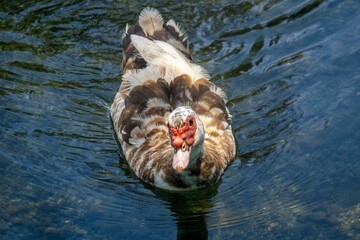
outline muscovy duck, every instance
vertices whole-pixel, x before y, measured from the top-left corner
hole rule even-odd
[[[235,142],[231,126],[231,116],[226,106],[226,93],[210,81],[207,72],[200,66],[193,63],[189,48],[187,36],[181,28],[172,19],[165,23],[162,16],[155,8],[145,8],[140,14],[138,22],[131,26],[127,25],[122,39],[123,51],[122,66],[123,70],[122,81],[111,108],[111,116],[115,132],[130,167],[137,176],[144,181],[157,187],[170,190],[182,190],[199,188],[213,184],[217,182],[235,155]]]

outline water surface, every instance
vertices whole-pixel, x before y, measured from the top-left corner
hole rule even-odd
[[[0,2],[0,235],[2,239],[191,239],[360,239],[360,163],[360,3],[355,0],[326,0],[289,1],[284,0],[183,2],[171,1],[102,1],[16,1]],[[121,36],[126,23],[134,23],[140,11],[148,5],[159,9],[167,20],[172,17],[188,32],[194,59],[209,71],[213,82],[222,87],[229,97],[228,106],[233,116],[233,128],[237,143],[237,157],[225,173],[220,183],[206,190],[184,193],[171,193],[157,189],[143,183],[130,171],[116,142],[109,118],[109,108],[121,81]]]

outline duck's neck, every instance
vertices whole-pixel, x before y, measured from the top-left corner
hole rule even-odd
[[[177,173],[177,175],[185,185],[189,188],[197,188],[201,182],[200,175],[201,171],[200,171],[202,155],[203,153],[203,144],[201,144],[193,149],[191,152],[190,156],[190,160],[189,164],[185,170],[180,173]]]
[[[199,144],[192,149],[190,156],[190,160],[188,168],[190,169],[194,169],[200,167],[201,155],[202,157],[203,151],[203,143],[202,143],[200,144]]]

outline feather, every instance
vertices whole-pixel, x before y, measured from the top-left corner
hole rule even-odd
[[[154,35],[155,32],[163,29],[163,26],[164,22],[162,17],[158,10],[151,8],[145,8],[140,14],[139,20],[139,24],[140,26],[147,35],[150,36]]]
[[[173,19],[171,19],[165,24],[167,25],[169,29],[173,28],[173,35],[179,37],[177,38],[183,37],[183,41],[187,39],[187,35],[183,29],[178,25],[177,25]]]
[[[166,42],[154,40],[153,41],[143,37],[136,35],[131,35],[131,40],[133,44],[138,51],[142,58],[146,59],[145,60],[152,69],[160,69],[163,73],[162,77],[169,81],[180,75],[185,73],[189,75],[194,82],[198,79],[205,78],[209,77],[205,69],[195,64],[193,64],[187,59],[175,48],[171,45]]]
[[[122,39],[124,39],[128,34],[129,26],[130,25],[126,24],[126,27],[125,27],[123,35],[122,34]]]

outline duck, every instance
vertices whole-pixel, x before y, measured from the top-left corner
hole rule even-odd
[[[136,176],[145,182],[158,188],[177,191],[203,188],[214,184],[218,182],[225,170],[235,157],[236,149],[231,123],[231,115],[226,105],[227,97],[223,90],[210,81],[210,77],[206,70],[198,64],[194,63],[190,52],[187,34],[171,19],[165,23],[163,18],[159,11],[153,8],[147,7],[141,11],[137,22],[131,26],[127,24],[122,37],[123,56],[122,63],[122,77],[120,87],[116,94],[110,110],[114,131],[128,165]]]

